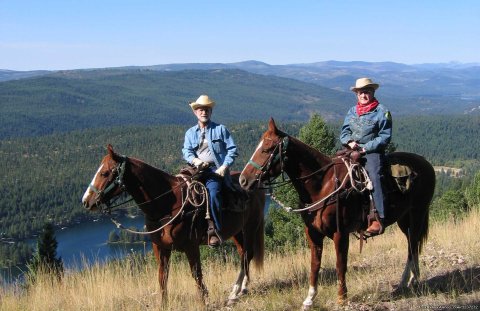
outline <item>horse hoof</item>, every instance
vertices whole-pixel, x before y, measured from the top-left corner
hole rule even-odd
[[[304,311],[311,310],[312,306],[313,305],[307,305],[303,304],[302,307],[302,309],[300,310]]]
[[[347,297],[345,296],[339,296],[337,299],[337,304],[341,306],[343,306],[347,304]]]
[[[239,300],[235,298],[236,299],[230,299],[228,300],[226,305],[228,306],[232,306]]]

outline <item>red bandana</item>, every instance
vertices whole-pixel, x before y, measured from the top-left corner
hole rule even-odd
[[[378,105],[379,103],[375,98],[371,103],[364,105],[361,104],[357,102],[356,109],[357,115],[360,116],[375,109]]]

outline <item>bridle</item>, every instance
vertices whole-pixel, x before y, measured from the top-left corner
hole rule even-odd
[[[140,232],[126,228],[111,216],[112,209],[123,205],[135,199],[132,198],[112,206],[111,200],[116,197],[112,196],[109,199],[105,200],[107,196],[115,193],[115,191],[120,190],[119,194],[126,191],[126,186],[124,182],[125,169],[128,157],[120,155],[121,159],[111,171],[112,176],[115,176],[103,190],[96,188],[93,184],[89,184],[89,188],[96,194],[95,201],[95,206],[99,209],[102,214],[109,216],[112,222],[119,228],[131,233],[144,235],[154,233],[162,230],[178,218],[185,215],[183,212],[185,206],[188,204],[198,208],[204,204],[206,200],[207,204],[206,210],[208,210],[208,200],[205,199],[207,191],[205,186],[196,181],[187,182],[185,179],[176,186],[177,187],[172,188],[152,199],[141,203],[135,204],[138,206],[148,204],[155,201],[179,188],[181,189],[184,185],[188,185],[185,198],[182,194],[182,204],[178,213],[172,217],[164,224],[155,230],[146,232]],[[195,202],[191,195],[192,190],[203,195],[201,202]],[[200,189],[196,188],[200,185]]]
[[[291,182],[285,178],[284,171],[285,162],[287,161],[286,153],[289,142],[289,137],[285,136],[284,138],[279,140],[276,144],[273,150],[263,164],[259,164],[251,159],[246,163],[249,164],[259,171],[259,173],[255,174],[255,179],[259,188],[260,188],[261,180],[264,175],[267,177],[264,183],[269,189],[273,186],[278,187],[289,182]],[[282,177],[282,181],[278,182],[275,182],[273,177],[269,174],[271,168],[278,163],[280,161],[280,173]]]
[[[292,180],[285,178],[285,173],[284,168],[285,164],[288,160],[287,154],[287,149],[289,142],[289,136],[285,136],[284,138],[278,141],[273,150],[265,162],[261,165],[250,159],[248,163],[261,172],[255,174],[255,181],[257,181],[257,187],[271,190],[292,182]],[[303,180],[308,179],[316,175],[325,173],[330,167],[334,166],[334,162],[330,162],[317,170],[313,172],[308,175],[296,178],[295,180]],[[274,181],[275,177],[270,176],[269,173],[271,167],[277,164],[277,162],[280,162],[280,173],[282,177],[282,180],[277,182]],[[266,187],[260,187],[261,180],[264,175],[267,175],[267,181],[263,183]]]
[[[124,181],[125,168],[128,158],[125,156],[121,156],[121,160],[117,164],[111,171],[112,176],[115,176],[103,190],[97,188],[90,182],[89,187],[96,195],[95,200],[95,204],[100,210],[104,214],[110,214],[112,208],[125,204],[133,199],[126,201],[112,207],[111,199],[114,197],[112,196],[108,199],[104,199],[106,198],[117,190],[120,189],[123,193],[126,189]]]

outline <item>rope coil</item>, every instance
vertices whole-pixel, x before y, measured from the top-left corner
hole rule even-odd
[[[187,183],[187,187],[186,196],[184,200],[182,196],[182,204],[177,214],[171,218],[168,222],[156,229],[151,231],[139,231],[133,230],[126,228],[119,222],[112,217],[110,217],[111,221],[115,224],[118,229],[121,229],[133,234],[137,234],[142,235],[152,234],[158,232],[162,230],[169,225],[182,214],[185,207],[188,203],[194,207],[198,208],[202,206],[206,203],[207,219],[209,219],[209,210],[208,193],[206,188],[204,184],[200,182],[195,180],[191,180],[190,182],[186,182],[181,185]],[[165,193],[155,198],[157,199],[162,196],[167,194]],[[198,203],[195,199],[199,197],[201,198]],[[173,191],[174,190],[169,190],[167,193]]]
[[[306,211],[324,202],[337,193],[342,189],[348,179],[350,179],[352,187],[357,191],[361,193],[367,190],[371,191],[373,189],[373,185],[364,167],[357,163],[351,164],[353,163],[348,162],[343,158],[341,158],[344,164],[347,168],[347,173],[343,179],[339,187],[323,198],[311,204],[305,204],[305,208],[295,209],[291,207],[286,206],[281,202],[271,193],[270,196],[274,201],[288,212],[301,212]],[[354,177],[354,171],[356,172],[357,178]]]

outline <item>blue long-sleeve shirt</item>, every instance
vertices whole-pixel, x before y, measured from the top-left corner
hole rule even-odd
[[[391,114],[385,106],[379,104],[374,110],[358,116],[356,110],[356,106],[353,106],[348,112],[343,124],[340,137],[341,143],[346,146],[351,141],[356,141],[359,145],[361,147],[365,149],[367,153],[378,152],[384,152],[391,139],[392,133],[392,121]]]
[[[211,121],[207,124],[206,137],[208,140],[208,147],[210,151],[214,156],[215,160],[215,164],[217,168],[223,165],[230,167],[234,164],[235,159],[238,155],[236,146],[230,133],[224,125],[215,123]],[[196,152],[198,149],[201,142],[201,130],[198,124],[188,129],[185,135],[184,144],[182,149],[183,157],[188,163],[192,163],[192,160],[197,156]]]

